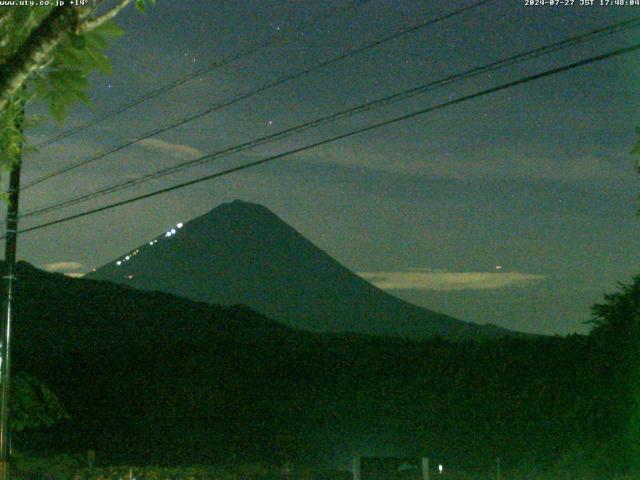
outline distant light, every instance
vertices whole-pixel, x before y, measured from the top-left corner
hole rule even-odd
[[[175,226],[177,226],[177,228],[181,228],[183,227],[183,223],[179,223]]]
[[[438,470],[441,475],[443,471],[443,465],[441,464],[438,465]]]
[[[130,260],[131,256],[130,258],[130,255],[127,255],[125,258],[126,261]]]
[[[502,270],[503,268],[503,266],[501,265],[496,265],[495,268],[497,270]]]
[[[171,229],[171,234],[176,234],[176,229]]]
[[[128,278],[131,279],[133,278],[133,275],[128,275]]]
[[[155,243],[152,241],[148,243],[150,244],[149,245],[151,246]]]
[[[116,263],[119,267],[122,263],[122,261],[117,261]]]
[[[172,235],[170,231],[165,233],[165,237],[170,237]]]

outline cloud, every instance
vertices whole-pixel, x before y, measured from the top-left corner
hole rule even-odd
[[[62,261],[60,262],[56,262],[50,263],[43,265],[43,269],[49,272],[53,272],[62,273],[67,276],[74,278],[79,278],[84,276],[86,274],[76,271],[83,268],[83,264],[78,262],[72,261]]]
[[[490,145],[470,148],[464,145],[455,149],[448,146],[436,148],[427,152],[417,151],[413,146],[400,145],[392,141],[383,145],[374,144],[370,146],[365,155],[351,145],[341,144],[332,145],[316,154],[314,161],[321,163],[329,163],[350,168],[359,167],[397,174],[435,176],[435,177],[466,181],[493,179],[499,180],[510,179],[521,179],[545,181],[570,181],[576,183],[598,180],[621,179],[628,177],[633,168],[633,164],[625,158],[618,148],[593,147],[591,152],[578,152],[560,155],[541,147],[534,148],[526,144],[505,146]]]
[[[86,274],[79,272],[72,272],[63,274],[69,277],[76,278],[80,278],[84,276]]]
[[[486,290],[525,286],[531,283],[544,280],[547,276],[536,274],[517,272],[450,272],[419,270],[411,270],[395,272],[358,272],[360,276],[383,290],[422,290],[445,291],[478,290]]]
[[[138,145],[151,150],[160,151],[164,153],[186,157],[199,157],[203,155],[201,151],[188,145],[172,143],[157,139],[148,138],[137,142]]]
[[[62,261],[58,262],[50,263],[43,265],[43,269],[50,272],[62,272],[66,273],[83,268],[83,264],[73,261]]]

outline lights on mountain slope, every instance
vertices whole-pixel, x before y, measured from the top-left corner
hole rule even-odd
[[[121,266],[125,262],[131,260],[132,257],[138,254],[140,250],[137,249],[127,255],[122,259],[116,261],[116,266]],[[185,225],[181,222],[176,224],[175,228],[172,228],[165,233],[164,238],[168,238],[176,234],[178,229],[182,228]],[[154,239],[148,243],[149,247],[155,245],[158,241],[158,239]],[[131,278],[133,277],[128,277]]]
[[[176,234],[177,232],[176,228],[179,229],[183,227],[185,225],[182,223],[178,223],[175,228],[172,228],[165,233],[165,238],[168,238]]]

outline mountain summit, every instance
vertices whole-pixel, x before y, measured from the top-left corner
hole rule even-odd
[[[222,205],[191,221],[176,226],[153,240],[88,274],[87,278],[112,281],[145,290],[165,292],[207,303],[244,304],[279,321],[300,329],[324,332],[349,332],[406,337],[417,339],[438,335],[453,339],[494,337],[514,333],[491,325],[483,326],[458,320],[405,302],[377,288],[346,268],[313,244],[264,206],[236,200]]]

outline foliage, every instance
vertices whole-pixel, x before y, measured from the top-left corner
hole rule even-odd
[[[23,131],[24,115],[23,106],[27,103],[28,97],[25,90],[21,90],[7,106],[0,116],[0,156],[2,156],[1,164],[6,167],[9,167],[20,160],[24,138]]]
[[[85,467],[85,463],[81,457],[63,454],[45,457],[35,457],[18,454],[13,457],[14,462],[13,467],[15,471],[14,476],[18,478],[23,478],[49,480],[69,480]]]
[[[617,450],[622,453],[625,463],[635,468],[640,468],[640,404],[640,274],[627,283],[620,283],[616,292],[605,295],[604,302],[592,306],[593,318],[591,322],[594,326],[591,335],[593,342],[592,358],[597,359],[597,368],[606,379],[602,386],[606,393],[601,397],[605,400],[598,405],[598,411],[608,413],[612,436],[619,442]]]
[[[16,459],[15,468],[19,477],[46,480],[149,480],[284,480],[291,478],[302,480],[348,480],[353,477],[351,471],[326,471],[315,469],[306,469],[300,472],[296,471],[292,477],[284,476],[275,468],[258,465],[210,466],[197,466],[175,467],[123,465],[98,468],[83,468],[81,458],[67,455],[60,455],[51,457],[21,457]],[[504,471],[502,477],[512,480],[598,480],[602,478],[613,480],[635,480],[638,476],[621,474],[601,473],[587,466],[574,467],[566,465],[565,460],[561,459],[549,467],[542,469],[535,465],[522,464]],[[443,478],[450,480],[494,480],[496,476],[495,472],[468,472],[447,470]],[[440,477],[432,474],[432,478]]]
[[[24,372],[17,372],[12,381],[11,412],[10,419],[11,429],[18,432],[26,429],[52,425],[61,420],[70,418],[57,396],[46,386],[33,376]]]
[[[130,0],[121,0],[107,12],[100,9],[101,2],[93,2],[91,7],[22,6],[0,10],[0,101],[0,157],[4,167],[10,166],[19,156],[21,146],[24,142],[24,129],[30,124],[23,122],[23,107],[34,99],[46,102],[52,117],[60,123],[65,120],[70,106],[77,101],[88,103],[89,75],[95,71],[111,74],[111,63],[106,54],[109,39],[120,35],[124,32],[110,21]],[[154,3],[156,0],[135,0],[138,10],[144,11],[147,3]],[[68,17],[66,21],[58,20],[64,16]]]
[[[631,347],[636,347],[640,332],[640,275],[634,277],[629,284],[619,283],[617,292],[606,294],[603,303],[595,304],[592,308],[593,317],[590,322],[593,326],[592,334],[596,336],[603,336],[609,339],[614,338],[624,342],[629,342]]]
[[[47,68],[36,72],[32,79],[34,96],[47,102],[51,115],[60,122],[64,121],[70,105],[78,101],[90,104],[87,93],[89,86],[88,76],[95,70],[109,75],[112,71],[110,59],[105,55],[105,51],[108,47],[108,38],[123,35],[123,31],[113,23],[106,23],[93,30],[79,35],[71,32],[65,36],[53,53]]]
[[[593,369],[584,361],[589,348],[585,337],[506,339],[487,343],[414,342],[353,335],[317,335],[291,330],[243,308],[208,305],[155,292],[144,292],[107,282],[91,281],[44,273],[21,264],[16,306],[22,322],[15,327],[16,363],[37,375],[46,375],[73,417],[66,428],[77,438],[77,449],[95,448],[98,458],[109,463],[125,457],[129,462],[182,464],[225,462],[229,457],[248,462],[317,461],[378,432],[405,446],[413,451],[447,455],[447,464],[474,465],[504,454],[505,465],[527,452],[543,463],[576,440],[598,436],[590,427]]]
[[[87,93],[89,86],[88,75],[95,70],[107,73],[111,73],[111,64],[105,53],[108,38],[122,34],[121,30],[113,24],[107,23],[95,30],[78,35],[72,32],[66,33],[58,46],[53,52],[46,65],[36,70],[24,88],[14,95],[7,105],[0,113],[0,156],[13,162],[19,157],[20,149],[24,141],[24,132],[26,125],[22,125],[23,107],[31,101],[38,99],[46,102],[53,118],[59,122],[63,122],[71,105],[78,100],[89,104]],[[33,9],[28,7],[9,9],[16,13],[14,21],[7,24],[12,27],[5,26],[5,30],[11,28],[10,32],[3,33],[9,38],[20,39],[23,35],[18,34],[25,31],[24,25],[35,24],[42,8]],[[13,52],[9,48],[18,42],[14,41],[9,44],[4,58],[0,58],[0,66]]]
[[[15,330],[17,364],[50,382],[74,417],[62,425],[78,443],[68,444],[71,451],[94,449],[100,462],[155,464],[291,462],[295,465],[348,456],[355,448],[406,451],[406,455],[425,455],[448,466],[449,478],[461,471],[491,472],[495,467],[495,457],[500,455],[506,478],[540,479],[571,478],[613,478],[632,465],[626,445],[630,415],[636,410],[628,374],[633,371],[633,357],[626,356],[626,328],[610,327],[629,324],[614,317],[633,311],[637,302],[635,283],[604,299],[603,305],[595,309],[597,322],[591,336],[511,338],[492,341],[456,343],[439,339],[420,342],[352,335],[322,335],[288,329],[244,308],[207,305],[156,292],[144,292],[111,283],[48,274],[20,263],[16,306],[22,317]],[[61,437],[51,431],[49,445],[58,445]]]
[[[275,469],[260,465],[241,465],[232,467],[210,466],[171,467],[151,466],[113,466],[101,468],[82,469],[73,476],[73,480],[126,480],[130,479],[143,480],[272,480],[277,477]]]
[[[17,8],[4,8],[0,10],[0,59],[6,60],[26,42],[38,25],[40,25],[55,7],[51,6],[41,6],[29,7],[28,6]]]

